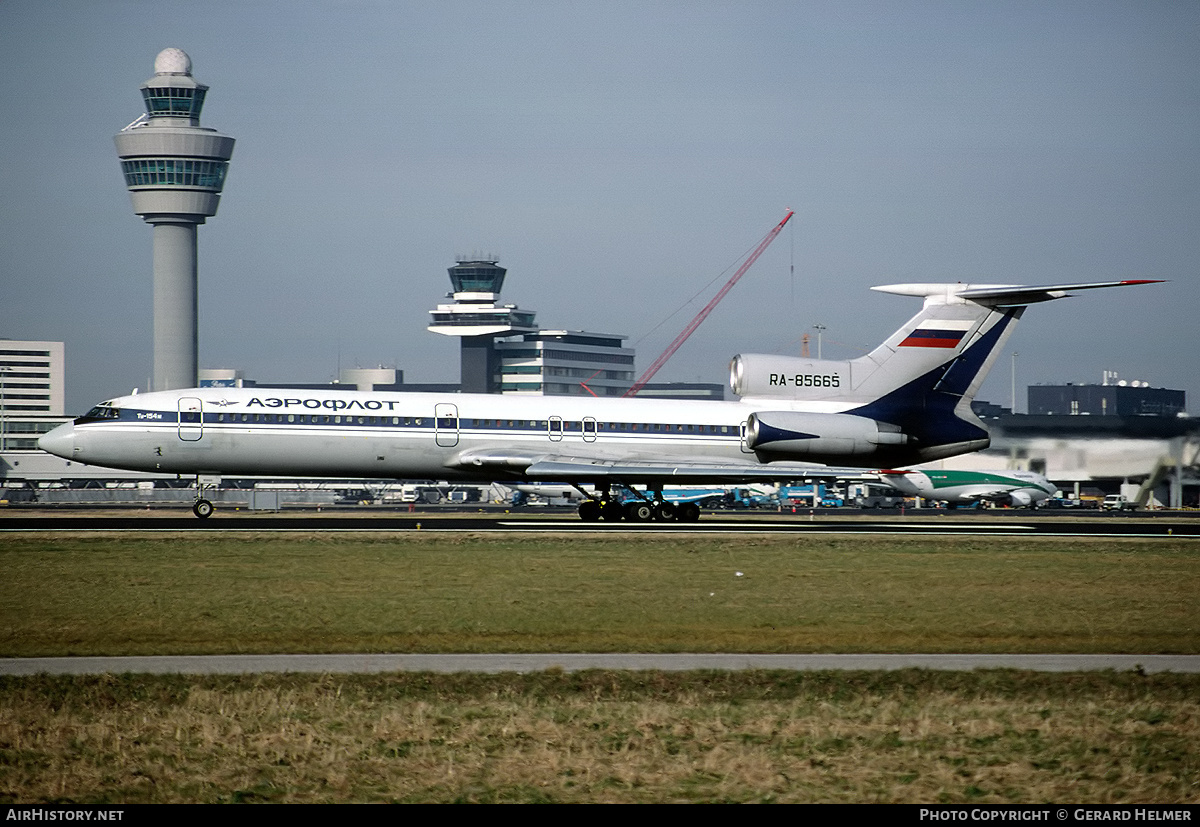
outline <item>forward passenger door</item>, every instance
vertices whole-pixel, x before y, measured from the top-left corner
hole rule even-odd
[[[192,442],[201,440],[203,433],[203,403],[199,398],[191,397],[181,397],[178,401],[178,435],[180,440]]]
[[[434,422],[435,442],[439,447],[453,447],[457,445],[459,440],[459,418],[456,405],[447,403],[436,403],[435,408]]]

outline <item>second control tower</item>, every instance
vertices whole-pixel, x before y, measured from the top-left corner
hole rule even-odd
[[[208,87],[193,80],[190,57],[180,49],[168,48],[156,55],[154,76],[140,87],[147,111],[114,138],[135,212],[153,226],[154,324],[153,390],[195,387],[198,380],[197,292],[197,227],[216,213],[235,139],[199,125],[199,117]]]
[[[461,337],[461,390],[468,393],[496,393],[500,391],[500,359],[496,344],[496,338],[537,331],[534,312],[521,310],[515,305],[501,305],[497,303],[506,272],[494,259],[469,259],[464,257],[448,270],[454,291],[446,297],[454,299],[453,304],[443,304],[430,311],[432,322],[427,329],[438,334]]]

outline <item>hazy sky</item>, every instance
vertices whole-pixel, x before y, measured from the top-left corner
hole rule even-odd
[[[1169,278],[1170,284],[1098,292],[1030,309],[980,396],[1007,405],[1012,351],[1018,351],[1018,383],[1100,382],[1103,370],[1187,391],[1193,412],[1200,396],[1197,324],[1200,290],[1200,3],[1192,2],[503,2],[338,2],[6,0],[0,4],[0,337],[66,341],[68,414],[146,383],[151,370],[151,228],[132,212],[111,137],[143,111],[139,90],[163,47],[187,51],[197,80],[210,86],[201,122],[238,139],[219,213],[199,230],[201,367],[235,367],[264,383],[329,381],[340,366],[397,366],[409,381],[458,381],[458,340],[426,332],[430,311],[450,288],[446,270],[460,253],[493,252],[510,271],[502,299],[536,311],[541,326],[627,334],[643,370],[716,291],[744,254],[792,207],[797,217],[656,380],[725,381],[729,357],[739,352],[799,352],[801,335],[822,323],[826,358],[860,356],[918,310],[917,300],[871,293],[869,286],[915,280],[1038,284],[1130,278]]]

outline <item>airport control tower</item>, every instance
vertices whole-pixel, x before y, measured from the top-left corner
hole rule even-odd
[[[500,359],[495,339],[537,331],[534,312],[521,310],[515,305],[501,305],[497,303],[506,272],[494,259],[469,259],[464,257],[448,270],[454,291],[446,297],[454,299],[453,304],[443,304],[430,311],[432,322],[427,329],[438,334],[461,337],[461,391],[469,393],[495,393],[500,391]]]
[[[153,226],[154,323],[153,390],[195,387],[198,381],[197,290],[197,226],[216,213],[235,139],[199,125],[199,117],[208,87],[193,80],[190,57],[180,49],[168,48],[156,55],[154,76],[140,87],[147,111],[114,138],[135,212]]]

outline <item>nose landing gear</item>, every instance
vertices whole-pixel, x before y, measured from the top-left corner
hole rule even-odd
[[[214,490],[220,486],[220,477],[209,475],[197,475],[197,495],[192,508],[194,514],[197,518],[206,519],[212,515],[215,509],[213,503],[205,497],[205,491]]]

